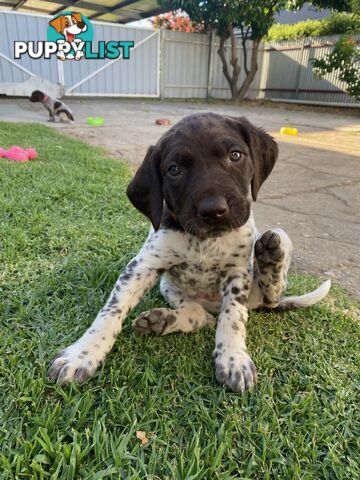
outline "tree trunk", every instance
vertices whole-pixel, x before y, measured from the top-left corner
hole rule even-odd
[[[248,69],[247,62],[246,41],[243,37],[242,48],[243,46],[244,69],[246,77],[241,86],[238,89],[238,80],[240,75],[241,69],[238,62],[236,39],[232,25],[228,25],[228,32],[220,36],[220,43],[218,53],[222,63],[224,75],[230,87],[232,100],[235,103],[239,102],[243,100],[258,70],[258,52],[261,39],[253,40],[252,47],[250,65]],[[229,65],[226,58],[225,43],[229,35],[230,33],[231,45],[231,58],[230,62],[232,69],[232,74],[230,74]]]
[[[230,63],[231,63],[233,69],[232,82],[233,86],[232,95],[232,100],[236,102],[237,94],[237,85],[241,69],[238,63],[237,48],[236,38],[235,35],[234,30],[232,25],[228,25],[228,30],[230,34],[231,44],[231,59]]]
[[[260,42],[262,40],[256,39],[258,40],[253,40],[251,56],[250,70],[247,71],[246,77],[239,89],[238,89],[236,98],[236,102],[243,100],[257,72],[258,68],[258,53]],[[245,46],[242,47],[245,48]]]
[[[232,100],[236,102],[237,94],[238,94],[237,87],[238,80],[240,73],[240,68],[238,63],[237,50],[236,40],[233,28],[233,26],[229,23],[227,32],[220,36],[220,43],[218,53],[222,63],[224,75],[230,87],[232,95]],[[226,57],[225,43],[230,34],[231,42],[231,58],[230,63],[232,67],[232,75],[230,74],[229,67]]]
[[[229,85],[232,95],[232,100],[236,100],[237,90],[237,86],[238,85],[234,84],[233,79],[230,74],[229,69],[227,62],[225,48],[225,44],[227,37],[228,36],[223,35],[221,36],[220,37],[220,43],[219,48],[217,52],[220,58],[222,63],[223,71],[225,77]]]

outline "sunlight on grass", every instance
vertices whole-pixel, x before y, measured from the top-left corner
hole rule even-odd
[[[279,314],[251,314],[248,337],[249,347],[259,372],[259,382],[256,388],[242,396],[231,393],[216,384],[211,363],[214,331],[209,330],[190,335],[176,334],[162,338],[142,337],[132,332],[129,321],[97,376],[81,387],[71,386],[62,388],[47,381],[47,368],[52,355],[84,332],[109,294],[120,271],[138,249],[146,236],[148,222],[129,205],[124,192],[131,174],[119,161],[107,158],[101,150],[60,135],[53,130],[39,125],[0,123],[0,146],[17,145],[38,148],[39,160],[21,165],[0,158],[0,350],[0,479],[65,479],[260,479],[360,479],[359,454],[359,325],[352,302],[335,288],[328,301],[306,310]],[[318,285],[318,280],[292,275],[290,292],[304,292]],[[146,297],[130,316],[163,303],[156,287]],[[150,440],[144,447],[136,437],[137,430],[144,431]]]

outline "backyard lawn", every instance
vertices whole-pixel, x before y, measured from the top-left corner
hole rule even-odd
[[[50,360],[57,351],[79,337],[91,322],[111,291],[120,271],[138,250],[147,233],[148,223],[128,202],[125,192],[131,174],[119,160],[108,158],[103,151],[61,135],[50,128],[33,124],[0,124],[0,146],[36,147],[40,155],[37,160],[22,165],[0,158],[0,479],[167,479],[171,480],[282,479],[359,479],[360,423],[359,316],[355,305],[336,287],[326,301],[310,309],[279,314],[251,313],[248,331],[248,344],[260,377],[257,387],[243,396],[231,393],[216,383],[211,362],[215,331],[208,330],[189,335],[177,334],[161,338],[140,336],[132,331],[128,320],[106,362],[95,377],[82,386],[61,387],[48,381],[47,371]],[[294,275],[290,279],[289,293],[302,293],[320,284],[320,280]],[[131,314],[132,319],[140,312],[163,304],[156,287]],[[143,446],[136,434],[144,431],[148,440]]]

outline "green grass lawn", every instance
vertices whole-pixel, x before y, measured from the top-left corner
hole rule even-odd
[[[0,146],[18,145],[38,148],[39,159],[30,163],[18,164],[0,158],[0,479],[7,479],[205,479],[338,479],[355,480],[360,478],[359,359],[359,321],[354,304],[336,288],[323,304],[305,310],[279,314],[251,313],[248,331],[249,349],[258,368],[259,382],[255,389],[241,396],[230,392],[216,384],[211,361],[214,339],[214,330],[155,338],[136,335],[127,322],[105,364],[95,377],[82,386],[58,387],[47,380],[47,367],[54,353],[79,337],[94,318],[110,292],[119,273],[131,257],[137,252],[147,233],[148,222],[129,205],[124,192],[131,173],[120,162],[109,158],[100,150],[60,135],[52,129],[37,125],[0,123]],[[302,293],[318,285],[320,280],[292,275],[290,293]],[[141,311],[163,304],[156,287],[131,314],[132,319]],[[149,440],[144,446],[136,437],[136,431],[145,431]]]

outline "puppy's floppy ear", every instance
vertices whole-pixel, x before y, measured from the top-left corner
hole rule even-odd
[[[72,17],[77,21],[75,22],[79,22],[84,23],[81,13],[72,13]]]
[[[63,15],[61,15],[49,22],[50,26],[54,28],[58,33],[63,33],[64,19]]]
[[[147,216],[151,221],[155,230],[158,230],[161,221],[163,206],[162,181],[160,170],[160,156],[158,148],[154,146],[150,146],[144,159],[127,189],[127,195],[132,204],[141,212]]]
[[[249,147],[254,169],[253,177],[251,183],[252,197],[254,201],[256,201],[259,189],[263,183],[270,174],[276,162],[278,155],[278,148],[277,144],[273,138],[260,128],[258,128],[251,124],[245,117],[242,117],[237,120],[241,133]]]

